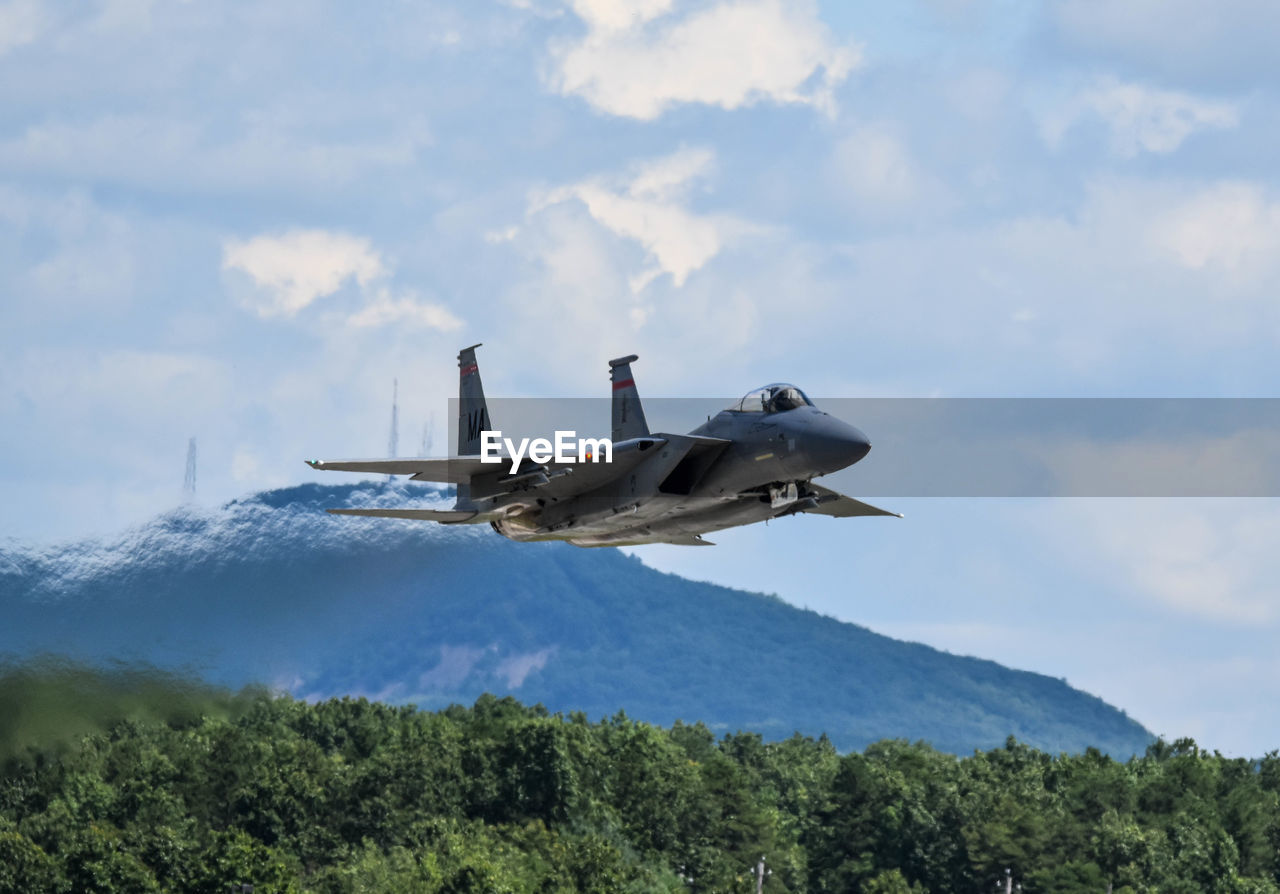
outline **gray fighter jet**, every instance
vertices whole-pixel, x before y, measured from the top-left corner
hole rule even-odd
[[[459,352],[460,386],[457,456],[441,459],[404,459],[307,462],[314,469],[411,476],[412,480],[454,483],[457,498],[453,509],[333,509],[334,514],[426,520],[447,524],[489,523],[501,535],[517,541],[563,540],[584,547],[648,544],[712,545],[702,534],[803,512],[842,518],[861,516],[898,516],[813,483],[813,479],[857,463],[871,446],[864,433],[817,408],[797,386],[780,383],[759,387],[687,434],[650,433],[631,370],[636,354],[609,361],[612,390],[612,461],[537,462],[525,456],[517,465],[481,461],[482,433],[493,431],[475,355],[476,344]]]

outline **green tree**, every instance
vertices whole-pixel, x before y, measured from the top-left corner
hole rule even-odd
[[[279,851],[262,843],[243,830],[234,830],[213,833],[201,857],[199,871],[192,890],[214,894],[224,894],[230,884],[252,884],[256,894],[285,894],[301,890],[298,882],[300,868],[295,861]]]
[[[65,889],[57,861],[19,831],[13,823],[0,817],[0,894],[29,894],[33,892],[57,891]]]

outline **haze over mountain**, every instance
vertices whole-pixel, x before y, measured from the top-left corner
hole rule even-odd
[[[443,527],[418,523],[329,517],[325,507],[442,503],[445,495],[436,488],[367,483],[348,485],[307,485],[258,494],[215,509],[183,506],[110,540],[87,540],[42,550],[11,543],[0,551],[0,651],[18,658],[52,652],[95,661],[135,661],[188,670],[219,684],[264,682],[307,698],[351,693],[428,707],[472,701],[485,690],[599,718],[618,712],[659,723],[704,721],[715,730],[750,729],[772,738],[825,732],[843,750],[884,738],[924,739],[938,748],[961,753],[1000,744],[1009,735],[1050,751],[1079,751],[1091,745],[1121,757],[1143,750],[1153,736],[1123,712],[1056,679],[899,641],[786,604],[782,600],[662,574],[615,550],[582,550],[562,544],[514,544],[481,526]]]

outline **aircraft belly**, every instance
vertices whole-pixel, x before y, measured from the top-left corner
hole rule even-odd
[[[720,505],[698,513],[674,518],[668,523],[672,528],[680,530],[685,533],[702,533],[721,530],[726,528],[750,524],[772,517],[777,512],[766,502],[750,499]]]
[[[777,513],[767,503],[756,500],[712,501],[699,501],[695,508],[685,499],[682,512],[673,507],[662,513],[654,513],[645,519],[635,515],[617,516],[588,525],[576,526],[562,534],[580,545],[613,545],[663,542],[754,523],[771,517]]]
[[[703,509],[707,505],[719,502],[712,500],[690,501],[689,497],[680,497],[657,494],[620,509],[586,519],[579,518],[571,524],[556,530],[572,531],[574,536],[611,534],[623,530],[641,529],[667,523],[674,518],[683,517],[691,508],[696,507],[695,511]]]

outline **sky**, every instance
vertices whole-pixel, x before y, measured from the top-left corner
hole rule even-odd
[[[1269,0],[1045,0],[911,0],[890,4],[764,0],[528,0],[384,4],[0,0],[0,537],[44,543],[118,531],[180,501],[188,438],[198,438],[198,500],[213,504],[261,489],[318,479],[302,458],[386,455],[393,379],[399,379],[400,454],[443,451],[458,348],[475,342],[491,396],[605,396],[608,358],[633,353],[642,396],[733,398],[765,382],[794,381],[815,397],[1276,397],[1280,332],[1280,67],[1280,7]],[[762,590],[876,630],[1063,678],[1120,706],[1156,732],[1242,755],[1280,749],[1280,592],[1275,588],[1280,511],[1273,499],[883,498],[904,520],[799,518],[718,535],[716,549],[641,548],[644,561],[688,576]]]

